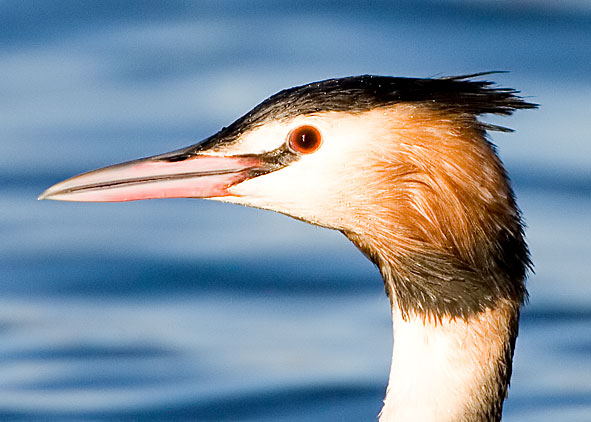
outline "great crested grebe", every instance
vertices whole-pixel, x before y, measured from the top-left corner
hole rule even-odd
[[[45,191],[39,199],[100,202],[182,197],[206,198],[276,211],[306,222],[341,231],[380,269],[392,307],[394,342],[390,379],[379,421],[499,421],[509,384],[520,310],[527,296],[525,280],[530,263],[521,217],[504,168],[487,136],[487,130],[508,130],[477,120],[481,114],[509,115],[515,110],[537,107],[523,100],[514,89],[495,87],[490,81],[474,80],[484,74],[429,79],[385,77],[368,75],[326,80],[281,91],[214,135],[190,147],[85,173],[57,184]]]

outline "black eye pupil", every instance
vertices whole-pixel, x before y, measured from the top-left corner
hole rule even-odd
[[[322,139],[319,131],[315,127],[309,126],[302,126],[292,131],[289,142],[292,149],[298,152],[306,154],[314,152],[320,147]]]

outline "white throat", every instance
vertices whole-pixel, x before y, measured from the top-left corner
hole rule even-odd
[[[393,359],[385,403],[379,418],[380,422],[422,422],[469,421],[480,420],[484,407],[490,406],[492,397],[487,396],[492,392],[498,391],[499,366],[504,364],[509,331],[506,321],[507,308],[502,306],[494,310],[487,310],[469,320],[446,318],[439,322],[414,315],[404,319],[395,305],[392,312],[394,335]]]

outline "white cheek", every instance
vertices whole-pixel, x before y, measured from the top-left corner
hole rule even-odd
[[[236,201],[246,205],[275,210],[298,218],[302,218],[318,224],[336,227],[340,218],[339,211],[346,207],[348,200],[347,195],[355,178],[355,169],[347,166],[350,161],[350,151],[336,142],[331,142],[327,140],[318,152],[304,156],[284,168],[271,173],[248,180],[230,189],[230,193],[242,197]]]
[[[328,186],[322,179],[323,175],[312,169],[310,163],[300,160],[283,169],[246,181],[230,189],[230,193],[240,196],[243,204],[270,209],[291,215],[295,217],[311,219],[320,210],[326,208],[325,199],[328,194]]]
[[[315,125],[322,132],[323,142],[319,150],[307,155],[303,155],[296,161],[284,168],[271,173],[248,180],[229,189],[230,193],[237,196],[223,198],[222,200],[276,211],[309,221],[313,223],[334,228],[345,228],[343,220],[351,216],[351,209],[348,205],[360,204],[366,200],[365,191],[371,169],[370,154],[373,148],[371,141],[382,136],[375,128],[371,119],[348,115],[341,117],[337,112],[327,118],[311,117],[294,119],[289,125],[272,123],[251,133],[242,144],[235,147],[231,153],[250,153],[261,148],[266,152],[283,144],[291,128],[306,124]],[[274,144],[269,143],[269,137],[280,137]]]

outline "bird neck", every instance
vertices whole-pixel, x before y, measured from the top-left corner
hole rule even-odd
[[[393,356],[388,388],[380,418],[380,422],[399,421],[440,421],[469,422],[500,421],[503,403],[511,374],[511,366],[519,315],[519,307],[508,301],[503,301],[494,308],[488,308],[468,318],[450,317],[440,319],[413,314],[404,314],[395,304],[392,309],[394,336]]]
[[[507,248],[497,247],[501,256],[491,255],[483,266],[471,265],[451,253],[424,245],[413,249],[405,246],[403,242],[380,242],[379,237],[346,233],[349,239],[379,267],[391,302],[394,333],[393,361],[385,404],[380,416],[380,422],[400,421],[477,422],[500,421],[512,369],[512,358],[517,334],[520,308],[526,297],[524,275],[529,259],[520,232],[516,230],[514,238],[507,240],[499,236],[498,244],[510,244]],[[485,251],[485,246],[473,247],[474,253]]]

